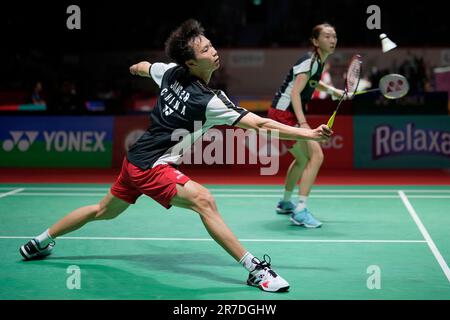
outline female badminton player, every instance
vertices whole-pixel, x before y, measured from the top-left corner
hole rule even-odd
[[[334,98],[340,98],[344,92],[320,81],[327,58],[335,51],[337,40],[335,28],[329,24],[325,23],[313,27],[311,41],[314,48],[313,52],[309,52],[302,56],[289,71],[282,85],[277,92],[268,113],[269,118],[291,126],[298,126],[302,128],[310,128],[305,116],[307,105],[316,89],[327,92]],[[280,214],[291,214],[290,219],[294,224],[312,228],[320,227],[322,223],[314,217],[308,208],[307,203],[308,197],[324,158],[320,144],[315,141],[283,141],[294,158],[287,172],[285,183],[284,195],[276,207],[276,212]],[[291,199],[294,187],[300,180],[299,195],[299,200],[296,205]]]

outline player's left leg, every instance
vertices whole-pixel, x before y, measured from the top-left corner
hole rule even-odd
[[[299,202],[291,218],[292,222],[298,225],[303,225],[310,228],[315,228],[319,227],[323,224],[314,217],[307,207],[307,201],[312,187],[315,182],[316,178],[324,159],[322,149],[319,143],[315,141],[307,141],[301,145],[301,152],[307,155],[309,159],[308,163],[307,163],[300,180],[299,197]]]
[[[172,199],[170,204],[176,206],[190,209],[200,214],[200,217],[204,225],[211,237],[229,253],[235,260],[239,261],[246,252],[244,248],[232,232],[225,223],[218,211],[215,201],[209,190],[194,181],[190,180],[184,185],[177,184],[177,193]]]
[[[311,189],[315,182],[318,173],[320,169],[324,159],[323,151],[319,143],[316,141],[309,140],[304,144],[302,146],[302,152],[308,155],[309,160],[305,168],[301,177],[301,181],[299,195],[302,196],[308,197],[310,193]]]
[[[250,272],[247,282],[248,285],[255,286],[264,291],[276,292],[287,291],[289,287],[288,282],[272,270],[270,266],[270,260],[268,261],[264,258],[262,261],[255,257],[245,249],[233,233],[225,223],[218,211],[217,206],[213,197],[207,189],[194,181],[190,180],[183,185],[179,184],[176,185],[177,190],[177,194],[171,199],[170,204],[176,206],[190,209],[198,213],[205,227],[212,238],[229,253],[232,257],[246,268]]]

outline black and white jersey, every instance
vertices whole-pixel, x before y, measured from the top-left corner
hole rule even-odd
[[[305,112],[306,104],[310,101],[314,91],[320,80],[323,69],[323,64],[317,54],[307,53],[298,60],[295,65],[291,68],[282,85],[276,93],[272,103],[271,107],[281,110],[294,112],[291,102],[291,93],[296,76],[301,73],[308,73],[308,81],[305,86],[305,88],[300,92],[303,110]]]
[[[147,130],[136,143],[132,145],[127,154],[128,161],[144,170],[162,164],[180,164],[183,154],[177,150],[185,151],[210,128],[216,125],[235,125],[248,111],[233,104],[228,98],[223,91],[210,89],[201,79],[190,74],[188,70],[176,64],[153,63],[150,68],[149,72],[151,76],[161,89],[157,100],[157,104],[150,114],[151,124]]]

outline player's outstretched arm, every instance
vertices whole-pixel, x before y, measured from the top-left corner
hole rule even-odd
[[[243,117],[236,125],[237,126],[246,129],[253,129],[258,131],[263,130],[271,131],[275,130],[278,131],[280,139],[293,140],[311,140],[322,141],[326,140],[331,137],[333,132],[325,125],[321,125],[315,129],[299,128],[286,125],[278,122],[271,119],[260,117],[250,112]]]
[[[138,75],[144,77],[150,77],[149,72],[151,64],[152,63],[150,63],[146,61],[141,61],[143,62],[140,62],[131,66],[130,69],[130,73],[133,75]]]

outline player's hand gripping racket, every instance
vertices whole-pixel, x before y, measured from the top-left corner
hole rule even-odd
[[[347,70],[344,92],[340,99],[336,108],[334,112],[328,121],[327,126],[331,129],[333,125],[335,117],[340,106],[345,97],[348,97],[350,100],[355,94],[357,88],[359,84],[361,73],[361,55],[354,55],[351,60],[349,66]]]
[[[383,96],[388,99],[397,99],[401,98],[407,94],[409,90],[409,83],[405,77],[399,74],[389,74],[382,77],[379,82],[379,88],[361,91],[356,92],[355,95],[357,95],[371,92],[380,91]]]

